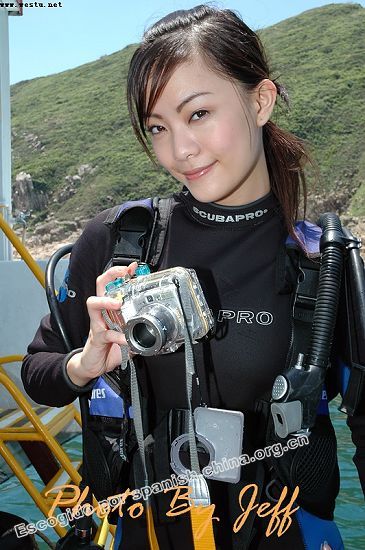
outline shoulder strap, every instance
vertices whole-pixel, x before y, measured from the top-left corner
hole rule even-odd
[[[152,267],[158,264],[165,240],[169,218],[176,201],[173,197],[161,198],[157,197],[125,202],[112,208],[104,222],[115,236],[115,244],[112,257],[105,267],[104,271],[114,265],[125,266],[136,260],[149,262]],[[120,388],[122,374],[121,367],[103,375],[104,380],[109,384],[115,382]],[[129,381],[125,381],[124,393],[129,396]]]
[[[169,220],[172,210],[176,203],[174,197],[162,198],[155,197],[153,200],[151,198],[133,201],[128,201],[120,205],[115,206],[109,213],[105,223],[115,235],[116,242],[111,260],[108,264],[107,268],[113,265],[118,265],[125,266],[134,261],[144,261],[148,263],[153,267],[157,267],[164,244]]]
[[[153,207],[158,213],[157,222],[152,230],[151,239],[151,251],[148,255],[148,261],[151,266],[155,267],[158,265],[165,241],[171,213],[177,202],[174,197],[162,198],[157,197],[153,199]],[[154,238],[156,239],[153,248],[152,244]]]
[[[296,234],[303,247],[302,247],[290,236],[287,237],[285,245],[285,270],[287,278],[286,284],[290,278],[290,288],[293,293],[292,324],[290,348],[288,354],[285,369],[293,367],[296,362],[299,353],[308,348],[311,334],[312,324],[315,305],[317,296],[320,264],[320,254],[319,243],[321,235],[321,228],[307,221],[301,221],[296,223],[295,230]]]
[[[320,263],[311,261],[299,254],[295,260],[297,267],[297,280],[293,295],[291,347],[289,351],[286,368],[292,368],[297,360],[299,353],[303,353],[308,349],[311,336],[313,319],[318,289]]]

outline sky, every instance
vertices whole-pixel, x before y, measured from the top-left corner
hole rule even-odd
[[[168,13],[180,9],[187,9],[199,4],[199,0],[66,0],[52,3],[58,7],[48,7],[49,1],[27,2],[23,0],[24,8],[24,16],[9,17],[10,79],[11,84],[24,80],[56,73],[76,67],[122,49],[129,44],[140,42],[144,29]],[[335,2],[315,0],[254,0],[220,0],[213,3],[221,7],[237,10],[247,24],[255,30],[269,26],[310,9],[331,3],[356,3],[365,6],[365,1],[349,2],[345,0]]]

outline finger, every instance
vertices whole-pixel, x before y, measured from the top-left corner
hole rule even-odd
[[[103,348],[107,345],[113,344],[117,344],[119,346],[124,345],[128,345],[124,334],[115,330],[105,329],[104,331],[100,331],[90,334],[89,343],[91,347]]]
[[[117,311],[120,309],[121,305],[120,301],[113,298],[105,297],[96,297],[92,296],[87,299],[86,304],[88,312],[90,319],[90,329],[92,330],[99,327],[99,330],[105,330],[105,322],[102,316],[102,310],[113,310]]]
[[[96,288],[98,296],[103,296],[105,293],[105,288],[106,284],[114,280],[119,277],[124,277],[127,273],[132,276],[134,273],[138,265],[137,261],[130,263],[128,267],[124,266],[115,266],[109,269],[104,273],[99,276],[96,281]]]
[[[84,373],[86,373],[88,377],[95,378],[106,372],[112,370],[116,367],[121,364],[122,358],[121,347],[126,345],[123,335],[114,331],[105,331],[104,335],[100,333],[95,337],[90,334],[88,339],[84,347],[80,361]]]

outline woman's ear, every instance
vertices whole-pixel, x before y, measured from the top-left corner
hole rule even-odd
[[[255,90],[255,96],[256,118],[257,126],[260,127],[264,126],[269,119],[274,108],[277,94],[277,90],[275,85],[272,81],[268,79],[263,79],[258,85]]]

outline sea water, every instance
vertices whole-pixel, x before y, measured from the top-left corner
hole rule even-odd
[[[331,416],[337,433],[339,461],[341,473],[341,488],[336,507],[335,519],[341,532],[346,550],[360,550],[365,549],[365,504],[355,466],[352,461],[354,450],[349,429],[346,424],[346,416],[336,410],[340,402],[336,400],[331,406]],[[0,510],[15,514],[30,522],[36,522],[44,517],[25,490],[14,476],[0,485]],[[80,460],[82,452],[81,447],[81,436],[77,436],[63,445],[71,460]],[[34,469],[29,466],[27,473],[38,488],[44,488]],[[44,534],[53,542],[58,539],[53,529],[48,529]],[[37,537],[39,547],[44,550],[50,547]]]

